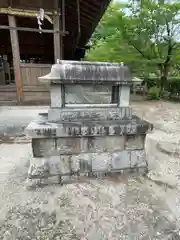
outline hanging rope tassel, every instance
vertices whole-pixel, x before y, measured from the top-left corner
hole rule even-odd
[[[42,26],[41,28],[42,24],[43,20],[44,22],[44,14],[45,16],[44,11],[41,7],[40,9],[40,14],[37,18],[38,23],[40,32],[41,35],[42,33],[41,29],[42,31]]]

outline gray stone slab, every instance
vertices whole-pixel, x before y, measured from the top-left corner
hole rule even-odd
[[[125,142],[125,137],[123,136],[106,136],[104,137],[89,137],[81,138],[81,152],[111,152],[124,150]]]
[[[30,176],[35,176],[37,175],[41,177],[42,176],[50,175],[50,173],[48,163],[46,158],[31,158],[30,160],[30,164],[28,172],[29,177]]]
[[[120,151],[122,152],[118,152],[112,153],[112,159],[111,166],[112,170],[114,170],[130,168],[130,151]]]
[[[129,106],[130,96],[130,86],[121,86],[119,90],[119,106],[122,107],[127,107]]]
[[[96,154],[92,160],[92,172],[102,172],[100,171],[106,172],[110,171],[111,167],[111,154],[109,153],[102,153],[100,154]]]
[[[125,135],[142,134],[146,134],[152,127],[153,125],[134,116],[132,120],[128,120],[100,121],[94,121],[74,122],[68,122],[59,124],[51,123],[47,122],[47,115],[43,119],[41,115],[41,118],[31,122],[28,126],[25,131],[28,135],[34,138],[68,137],[72,137],[95,136],[118,136]]]
[[[111,103],[112,91],[112,86],[96,85],[91,85],[65,85],[65,103],[68,104],[109,104]]]
[[[84,153],[107,152],[119,151],[124,150],[125,140],[124,136],[111,136],[107,137],[97,137],[69,138],[62,138],[56,139],[56,152],[52,154],[74,154],[84,152]]]
[[[119,151],[112,153],[79,153],[81,154],[67,156],[67,155],[56,156],[52,156],[44,158],[35,158],[31,159],[29,171],[29,176],[33,176],[46,177],[54,175],[70,175],[77,172],[83,173],[100,172],[116,172],[127,169],[136,169],[140,168],[147,169],[147,165],[145,159],[144,151],[138,150],[140,151],[129,151],[123,150],[125,151]]]
[[[41,157],[48,156],[52,156],[56,148],[55,141],[56,140],[52,138],[46,139],[32,139],[32,143],[33,155],[35,157]]]
[[[52,85],[50,88],[51,102],[51,107],[57,108],[61,108],[63,103],[62,100],[62,94],[61,85],[55,86],[56,85]]]
[[[70,156],[51,156],[49,159],[48,165],[50,170],[50,173],[53,174],[66,174],[71,172],[71,160]]]
[[[74,154],[78,153],[78,155],[81,151],[81,140],[83,139],[79,138],[58,138],[60,139],[56,139],[56,152],[55,150],[54,154],[59,154],[57,155],[64,154]]]
[[[39,80],[44,83],[66,84],[69,83],[71,84],[88,83],[92,84],[93,83],[97,84],[108,83],[114,84],[131,83],[132,79],[132,77],[128,68],[128,67],[123,65],[119,63],[96,62],[80,61],[66,61],[62,60],[59,64],[54,64],[51,69],[50,73],[42,77],[39,77]]]
[[[144,134],[142,135],[128,135],[126,136],[125,145],[125,149],[128,150],[140,150],[144,149],[145,139],[146,135]]]
[[[134,168],[147,167],[146,157],[145,150],[137,150],[135,151],[131,151],[131,168]]]
[[[125,137],[123,136],[112,136],[106,137],[108,136],[104,137],[88,137],[82,138],[78,137],[76,138],[72,137],[62,138],[52,139],[54,138],[44,139],[43,138],[37,139],[33,139],[32,141],[32,145],[34,157],[40,157],[66,155],[72,154],[89,153],[94,153],[98,152],[100,153],[107,152],[111,152],[124,150],[125,141]]]
[[[132,117],[132,112],[131,108],[127,107],[122,107],[116,108],[118,107],[114,107],[112,108],[86,108],[72,109],[74,108],[69,109],[65,108],[64,109],[56,108],[50,108],[48,112],[48,121],[51,122],[57,122],[55,123],[62,122],[66,122],[70,121],[71,122],[84,121],[88,121],[92,120],[97,121],[112,120],[131,119]]]

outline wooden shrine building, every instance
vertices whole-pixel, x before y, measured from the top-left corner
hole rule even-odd
[[[49,90],[38,82],[38,77],[49,72],[51,65],[59,59],[72,60],[79,60],[83,59],[88,42],[99,21],[111,0],[30,0],[1,0],[0,3],[0,103],[9,101],[13,102],[48,103],[49,99]],[[38,19],[43,12],[44,19],[39,22],[43,23],[39,29]],[[40,15],[40,9],[42,9]]]

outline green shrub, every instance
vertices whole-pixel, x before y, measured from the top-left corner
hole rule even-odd
[[[144,78],[143,82],[143,86],[145,83],[147,87],[149,89],[152,87],[160,85],[159,84],[159,79],[157,78]]]
[[[180,94],[180,79],[176,78],[172,78],[168,80],[165,87],[165,90],[169,92],[170,97],[174,95]]]
[[[160,90],[162,89],[158,88],[160,87],[155,86],[151,87],[148,91],[148,99],[151,100],[159,100],[160,98]]]

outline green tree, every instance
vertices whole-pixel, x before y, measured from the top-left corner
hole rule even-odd
[[[180,59],[179,39],[180,39],[180,1],[150,0],[130,1],[130,3],[126,6],[121,4],[113,3],[109,8],[102,19],[93,36],[94,42],[93,40],[94,46],[87,55],[90,60],[107,61],[122,61],[130,65],[132,69],[145,74],[145,72],[154,72],[159,75],[160,81],[161,93],[165,85],[169,74]],[[125,14],[124,7],[129,14]]]

